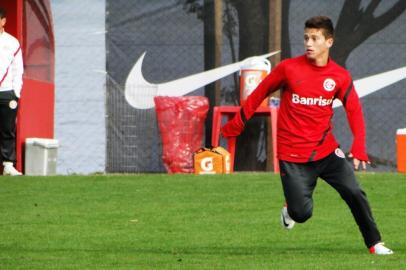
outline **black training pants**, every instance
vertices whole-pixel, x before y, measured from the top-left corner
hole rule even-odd
[[[15,162],[16,158],[16,120],[18,105],[18,99],[15,94],[16,93],[12,90],[8,91],[0,91],[0,155],[1,161],[8,161]]]
[[[304,222],[311,217],[313,206],[312,195],[315,188],[318,177],[324,180],[337,191],[350,208],[354,218],[362,234],[365,243],[368,248],[379,242],[381,237],[373,218],[366,194],[361,188],[356,180],[353,168],[346,159],[337,155],[334,152],[321,160],[304,163],[296,163],[284,161],[280,161],[280,170],[282,183],[289,214],[292,219],[300,223]]]

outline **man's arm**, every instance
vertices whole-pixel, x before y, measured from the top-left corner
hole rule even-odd
[[[249,96],[244,104],[241,108],[240,112],[236,114],[234,118],[225,124],[221,129],[221,134],[225,137],[235,137],[239,135],[244,130],[245,124],[253,115],[264,99],[272,93],[279,89],[283,83],[285,75],[284,74],[284,66],[282,62],[266,77]]]
[[[15,54],[13,61],[11,65],[13,77],[12,80],[12,86],[14,90],[17,97],[19,98],[20,96],[21,91],[23,82],[22,78],[24,70],[23,63],[22,53],[21,48],[18,48],[18,49]]]
[[[369,160],[366,149],[366,138],[365,123],[362,110],[362,106],[357,93],[353,84],[351,77],[348,77],[348,79],[343,85],[338,97],[342,102],[345,109],[347,115],[347,119],[352,132],[354,138],[352,146],[350,152],[354,160],[354,166],[357,170],[360,164],[361,162],[364,169],[365,169],[366,162],[369,163],[368,159]]]

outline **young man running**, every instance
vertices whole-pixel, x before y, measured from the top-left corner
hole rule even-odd
[[[277,139],[280,164],[280,172],[286,203],[281,212],[281,223],[287,229],[292,229],[296,221],[302,223],[311,217],[313,208],[312,195],[319,177],[335,188],[349,207],[362,234],[365,244],[371,253],[382,255],[393,254],[392,250],[386,248],[382,242],[381,237],[372,215],[366,195],[357,182],[353,169],[346,160],[344,154],[333,136],[331,120],[334,112],[332,106],[333,101],[336,97],[342,102],[347,114],[348,121],[354,137],[351,153],[355,169],[361,166],[364,170],[368,161],[366,149],[365,127],[361,104],[353,85],[351,76],[348,71],[329,58],[329,50],[333,44],[334,34],[334,28],[330,18],[323,16],[309,18],[305,23],[304,36],[305,55],[282,61],[260,84],[249,97],[239,113],[222,128],[222,136],[227,137],[238,136],[244,128],[247,120],[251,118],[257,108],[268,95],[281,87],[282,95],[279,113]]]

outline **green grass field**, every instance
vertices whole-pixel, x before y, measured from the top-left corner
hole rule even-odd
[[[335,191],[321,180],[318,184],[314,196],[314,215],[307,223],[298,225],[291,231],[284,231],[279,224],[280,209],[284,201],[279,176],[265,173],[242,173],[230,175],[208,176],[152,174],[144,175],[113,175],[0,178],[0,269],[193,269],[406,269],[406,174],[358,174],[361,184],[368,195],[374,215],[385,241],[396,253],[391,256],[378,256],[369,254],[348,208]]]

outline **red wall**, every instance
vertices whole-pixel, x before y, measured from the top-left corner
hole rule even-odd
[[[7,16],[6,31],[18,38],[21,44],[25,69],[17,119],[17,162],[16,167],[20,170],[24,170],[24,147],[25,139],[31,137],[50,138],[54,138],[54,40],[52,22],[52,18],[49,0],[39,0],[35,1],[25,0],[0,0],[0,6],[7,8]]]

